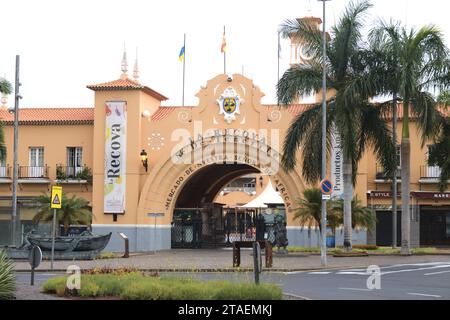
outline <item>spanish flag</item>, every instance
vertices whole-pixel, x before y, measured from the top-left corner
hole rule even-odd
[[[226,44],[225,33],[225,27],[224,29],[223,38],[221,48],[221,53],[225,53],[227,50]]]
[[[185,52],[185,46],[183,46],[180,51],[179,56],[179,61],[183,61],[184,60]]]

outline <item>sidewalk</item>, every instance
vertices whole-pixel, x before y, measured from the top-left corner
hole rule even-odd
[[[232,249],[217,249],[213,250],[203,249],[192,250],[188,248],[155,252],[157,254],[149,253],[133,255],[128,258],[120,258],[83,261],[54,261],[54,271],[65,271],[69,265],[77,265],[82,269],[99,268],[106,267],[110,268],[133,267],[142,270],[164,272],[176,271],[187,272],[208,272],[248,271],[253,269],[253,258],[251,250],[241,250],[241,268],[232,268]],[[382,266],[386,265],[433,262],[450,262],[450,255],[415,255],[413,256],[379,256],[357,257],[336,257],[328,256],[328,268],[365,267],[372,265]],[[273,260],[273,267],[263,271],[283,272],[322,269],[319,255],[278,255],[274,253]],[[28,261],[15,261],[15,271],[30,271],[30,266]],[[50,270],[50,261],[44,260],[36,271],[41,272]]]

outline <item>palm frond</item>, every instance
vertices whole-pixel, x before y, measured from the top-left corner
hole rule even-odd
[[[322,69],[316,63],[311,63],[295,65],[287,70],[283,75],[277,85],[277,93],[278,101],[283,104],[288,104],[295,100],[301,95],[319,91],[322,87]],[[331,84],[330,80],[329,84]]]
[[[334,37],[331,51],[334,56],[331,60],[336,74],[336,78],[338,81],[342,81],[347,71],[349,61],[354,52],[358,51],[361,38],[361,31],[363,24],[366,11],[373,6],[370,1],[365,0],[354,3],[353,1],[349,3],[344,12],[337,25],[332,28]]]
[[[0,78],[0,93],[2,93],[7,95],[12,93],[13,89],[11,83],[5,79],[1,77]]]
[[[283,22],[280,27],[281,35],[285,38],[294,38],[301,41],[308,55],[312,57],[316,62],[323,63],[321,54],[323,45],[322,32],[315,27],[309,20],[305,19],[288,19]]]

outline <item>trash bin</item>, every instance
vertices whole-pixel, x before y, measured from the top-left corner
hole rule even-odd
[[[328,248],[334,248],[335,246],[335,235],[327,235],[326,240],[327,249]]]

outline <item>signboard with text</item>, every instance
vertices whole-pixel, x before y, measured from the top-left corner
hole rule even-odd
[[[126,181],[125,177],[126,163],[126,131],[127,127],[126,106],[126,101],[116,101],[112,102],[107,102],[105,106],[105,144],[104,189],[104,213],[123,213],[125,209],[125,193]]]
[[[334,122],[331,129],[331,181],[333,185],[333,191],[331,195],[332,198],[342,198],[344,190],[343,189],[343,158],[341,140],[341,136]]]

